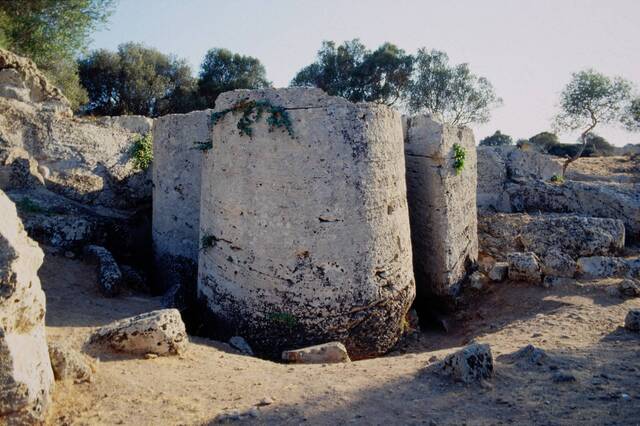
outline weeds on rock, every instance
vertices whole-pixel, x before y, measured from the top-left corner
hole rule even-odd
[[[559,184],[563,184],[565,181],[565,180],[564,176],[560,175],[554,174],[550,179],[551,182]]]
[[[289,135],[293,138],[293,130],[291,121],[288,113],[284,107],[276,106],[265,100],[243,100],[234,105],[230,108],[225,109],[221,111],[212,113],[211,118],[211,125],[214,126],[229,113],[235,114],[243,114],[238,121],[237,126],[241,135],[246,135],[251,137],[253,133],[252,125],[261,119],[265,112],[269,114],[266,120],[269,125],[269,131],[274,131],[277,127],[286,130]]]
[[[151,165],[153,158],[153,137],[151,133],[148,133],[143,136],[138,137],[134,142],[131,150],[131,154],[133,159],[134,167],[139,170],[145,170]]]
[[[466,150],[462,146],[458,144],[453,144],[454,156],[454,162],[453,166],[455,170],[456,175],[459,175],[464,167],[466,155]]]

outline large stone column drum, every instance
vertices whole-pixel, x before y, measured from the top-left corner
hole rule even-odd
[[[401,121],[398,113],[386,107],[372,104],[353,104],[341,98],[331,97],[317,89],[292,88],[226,92],[217,99],[214,117],[212,147],[204,155],[202,181],[200,224],[199,296],[214,320],[216,329],[245,337],[256,351],[268,356],[279,356],[281,350],[336,340],[346,344],[352,359],[382,354],[393,346],[402,332],[405,316],[414,298],[411,246],[407,206]]]
[[[425,114],[404,119],[407,191],[410,215],[413,253],[419,308],[430,306],[433,296],[440,301],[448,299],[457,294],[463,281],[476,263],[478,252],[476,194],[477,180],[476,149],[472,131],[467,128],[444,124]]]

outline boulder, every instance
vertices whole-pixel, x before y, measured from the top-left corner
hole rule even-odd
[[[632,309],[628,311],[628,312],[625,318],[625,328],[631,331],[640,332],[640,309]]]
[[[527,181],[523,183],[508,183],[505,190],[509,196],[512,212],[543,212],[570,213],[593,217],[619,219],[624,223],[628,237],[635,239],[640,238],[640,187],[639,183],[623,185],[615,183],[567,181],[561,184],[539,181]]]
[[[381,355],[391,348],[402,334],[404,319],[415,296],[401,121],[397,111],[375,104],[354,104],[342,98],[328,96],[319,89],[290,88],[225,92],[216,101],[211,148],[204,151],[200,208],[200,237],[198,295],[211,317],[208,333],[230,330],[246,339],[256,353],[279,359],[282,350],[330,341],[342,341],[354,359]]]
[[[628,297],[640,297],[640,283],[636,280],[627,278],[622,280],[618,285],[618,289],[621,294]]]
[[[472,131],[468,128],[448,125],[438,121],[427,115],[404,118],[407,198],[409,209],[415,278],[418,303],[427,302],[433,295],[445,297],[455,296],[466,276],[472,272],[478,258],[478,245],[476,203],[477,172],[476,167],[476,148]],[[461,169],[455,169],[455,149],[462,150],[465,156]]]
[[[509,265],[508,262],[496,262],[489,272],[489,279],[492,281],[500,282],[505,280],[508,275],[508,269]]]
[[[543,270],[544,276],[569,277],[573,277],[577,268],[576,262],[569,256],[558,249],[554,248],[544,254],[542,258]]]
[[[182,319],[179,311],[175,309],[165,309],[150,312],[136,316],[120,320],[98,329],[92,334],[89,340],[90,344],[105,344],[117,351],[138,355],[154,354],[159,355],[174,355],[183,353],[187,349],[188,339]]]
[[[72,380],[76,383],[92,382],[95,369],[95,364],[84,355],[77,351],[61,343],[50,342],[48,345],[48,350],[54,375],[56,380]]]
[[[479,214],[478,227],[480,247],[483,252],[502,260],[505,253],[512,251],[530,251],[535,253],[539,256],[543,256],[551,250],[558,251],[573,259],[584,256],[609,255],[615,255],[623,249],[625,242],[625,229],[622,221],[615,219],[608,219],[561,214],[538,214],[534,215],[522,214],[484,213]]]
[[[123,279],[120,269],[112,254],[108,250],[103,247],[94,245],[88,245],[84,251],[85,257],[91,262],[98,266],[98,283],[100,290],[105,296],[110,297],[116,296],[120,292]]]
[[[254,354],[252,349],[245,339],[240,336],[234,336],[229,340],[229,344],[236,349],[243,353],[247,355],[253,356]]]
[[[468,277],[469,287],[476,290],[481,290],[485,287],[489,280],[486,275],[479,271],[475,271]]]
[[[440,365],[443,372],[457,381],[461,381],[465,383],[471,383],[485,379],[490,379],[494,373],[494,368],[493,359],[490,346],[487,344],[480,344],[474,343],[458,351],[447,356]]]
[[[347,350],[343,344],[339,342],[330,342],[323,344],[317,345],[300,349],[284,351],[282,354],[282,360],[292,363],[310,364],[313,363],[337,363],[350,362],[350,359]]]
[[[585,279],[594,279],[612,277],[634,276],[640,274],[640,258],[628,258],[599,256],[579,258],[577,262],[578,276]]]
[[[509,279],[513,281],[521,281],[535,283],[540,283],[542,278],[542,272],[539,259],[534,252],[516,252],[507,254],[507,260],[509,265],[508,274]]]
[[[43,261],[44,254],[35,242],[28,237],[17,215],[16,208],[6,195],[0,190],[0,274],[0,424],[38,424],[44,421],[51,398],[52,387],[54,379],[46,343],[44,318],[45,314],[45,298],[37,273]]]

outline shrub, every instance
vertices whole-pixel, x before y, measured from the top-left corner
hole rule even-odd
[[[453,144],[454,156],[454,164],[453,164],[456,174],[459,175],[464,167],[466,155],[466,151],[462,146],[458,144]]]
[[[480,146],[507,146],[513,144],[513,140],[511,136],[504,134],[503,135],[498,129],[493,135],[486,137],[480,141]]]
[[[146,135],[138,137],[134,142],[131,151],[134,167],[139,170],[145,170],[151,165],[153,158],[153,138],[151,133],[147,133]]]

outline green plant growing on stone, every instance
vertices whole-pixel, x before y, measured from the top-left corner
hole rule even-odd
[[[293,138],[293,130],[290,118],[286,108],[272,105],[269,101],[263,100],[256,101],[254,100],[243,100],[229,108],[216,112],[211,115],[211,125],[214,126],[229,113],[235,114],[242,114],[237,124],[240,134],[251,137],[253,133],[252,125],[261,119],[265,112],[269,114],[266,120],[269,125],[269,131],[274,131],[277,127],[286,130],[289,135]]]
[[[272,322],[285,327],[289,328],[293,328],[297,324],[297,320],[294,316],[288,313],[282,312],[276,312],[269,314],[268,318]]]
[[[551,182],[561,184],[565,182],[565,180],[564,176],[556,174],[554,174],[550,179]]]
[[[456,175],[459,175],[464,167],[466,155],[466,150],[460,145],[456,143],[453,145],[454,155],[454,161],[453,166],[455,170]]]
[[[145,170],[151,165],[153,158],[153,138],[151,133],[147,133],[146,135],[138,137],[134,142],[131,151],[134,167],[139,170]]]

